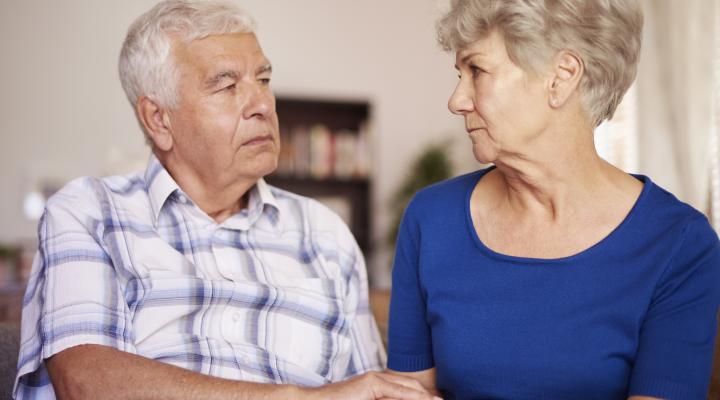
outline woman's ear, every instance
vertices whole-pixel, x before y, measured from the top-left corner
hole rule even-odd
[[[155,101],[145,96],[143,96],[138,99],[136,106],[136,111],[140,121],[154,147],[162,151],[169,151],[172,147],[173,143],[172,128],[168,113]]]
[[[548,101],[551,107],[556,108],[563,106],[576,90],[584,73],[584,64],[581,58],[577,54],[563,49],[555,58],[552,65],[551,78],[548,89],[549,97]]]

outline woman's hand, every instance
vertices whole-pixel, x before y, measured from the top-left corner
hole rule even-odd
[[[336,399],[359,400],[393,399],[398,400],[442,400],[426,390],[416,380],[402,376],[380,372],[370,372],[346,381],[331,384],[316,388],[306,389],[307,397],[314,400],[329,400]]]

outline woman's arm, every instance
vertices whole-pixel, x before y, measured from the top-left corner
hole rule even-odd
[[[391,374],[399,375],[411,378],[417,381],[428,391],[434,395],[439,396],[441,395],[436,387],[436,368],[432,368],[426,370],[415,372],[401,372],[390,370],[385,371]],[[627,399],[630,400],[662,400],[658,398],[642,396],[632,396]]]

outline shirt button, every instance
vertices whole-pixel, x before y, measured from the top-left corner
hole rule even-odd
[[[180,195],[179,197],[179,201],[183,204],[187,204],[188,200],[187,199],[184,195]]]
[[[237,323],[240,322],[241,318],[241,317],[239,313],[234,313],[232,317],[233,322]]]

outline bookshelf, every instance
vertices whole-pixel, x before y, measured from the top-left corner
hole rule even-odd
[[[368,123],[370,112],[370,103],[359,101],[340,101],[294,98],[278,96],[276,103],[280,124],[281,150],[278,169],[265,180],[270,184],[306,196],[314,198],[330,207],[345,220],[366,256],[371,252],[371,193],[369,137]]]

